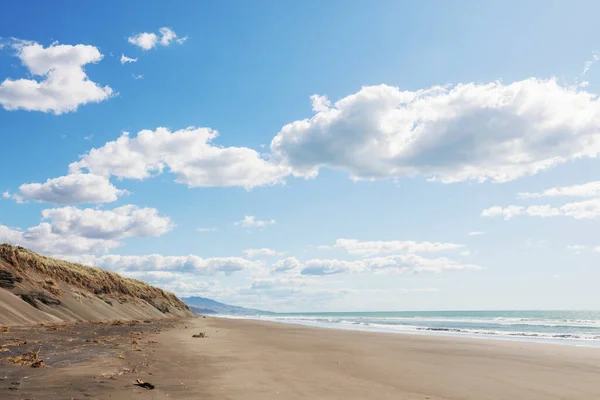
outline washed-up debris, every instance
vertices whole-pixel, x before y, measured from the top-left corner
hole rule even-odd
[[[60,325],[51,325],[47,327],[47,331],[65,332],[68,333],[74,334],[78,332],[76,332],[72,330],[67,328],[66,326]]]
[[[145,382],[140,379],[137,379],[135,385],[150,390],[154,389],[155,387],[154,385],[148,382]]]
[[[192,335],[193,338],[206,338],[208,337],[205,332],[200,332],[197,334]]]
[[[3,347],[14,346],[19,346],[27,344],[27,341],[13,338],[9,339],[3,344]]]
[[[28,366],[36,368],[46,367],[45,366],[44,362],[39,356],[40,349],[36,352],[30,351],[16,356],[8,357],[5,359],[12,362],[15,364],[22,366]]]
[[[10,333],[10,328],[7,326],[0,326],[0,333]]]

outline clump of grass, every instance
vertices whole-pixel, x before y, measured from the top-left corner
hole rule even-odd
[[[38,352],[30,351],[16,356],[8,357],[5,359],[12,362],[15,364],[22,366],[28,366],[32,367],[37,368],[45,367],[44,361],[39,357],[40,350],[36,351]]]

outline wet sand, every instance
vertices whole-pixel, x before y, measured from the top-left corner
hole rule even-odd
[[[231,320],[212,318],[199,318],[186,321],[165,321],[127,326],[100,325],[89,327],[78,326],[78,334],[56,331],[42,331],[43,327],[31,328],[0,335],[0,345],[16,335],[39,341],[32,348],[41,347],[40,355],[49,357],[47,368],[18,367],[7,361],[0,362],[0,398],[5,399],[146,399],[353,399],[508,400],[591,399],[600,398],[600,349],[532,343],[332,330],[246,320]],[[156,387],[151,391],[133,385],[138,378]],[[198,332],[206,332],[207,338],[192,338]]]

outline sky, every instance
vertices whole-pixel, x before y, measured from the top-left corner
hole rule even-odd
[[[149,282],[182,296],[204,296],[232,304],[277,311],[536,309],[600,309],[597,283],[600,279],[600,182],[598,174],[600,146],[600,39],[596,22],[600,3],[533,1],[312,1],[227,1],[181,1],[175,5],[159,1],[83,2],[4,1],[0,13],[0,241],[24,246],[42,254],[96,266]]]

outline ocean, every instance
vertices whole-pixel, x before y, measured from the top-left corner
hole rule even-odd
[[[436,335],[507,339],[580,345],[600,345],[600,311],[429,311],[427,312],[342,312],[320,313],[293,313],[246,316],[237,318],[247,318],[317,327],[397,333],[427,334]]]

